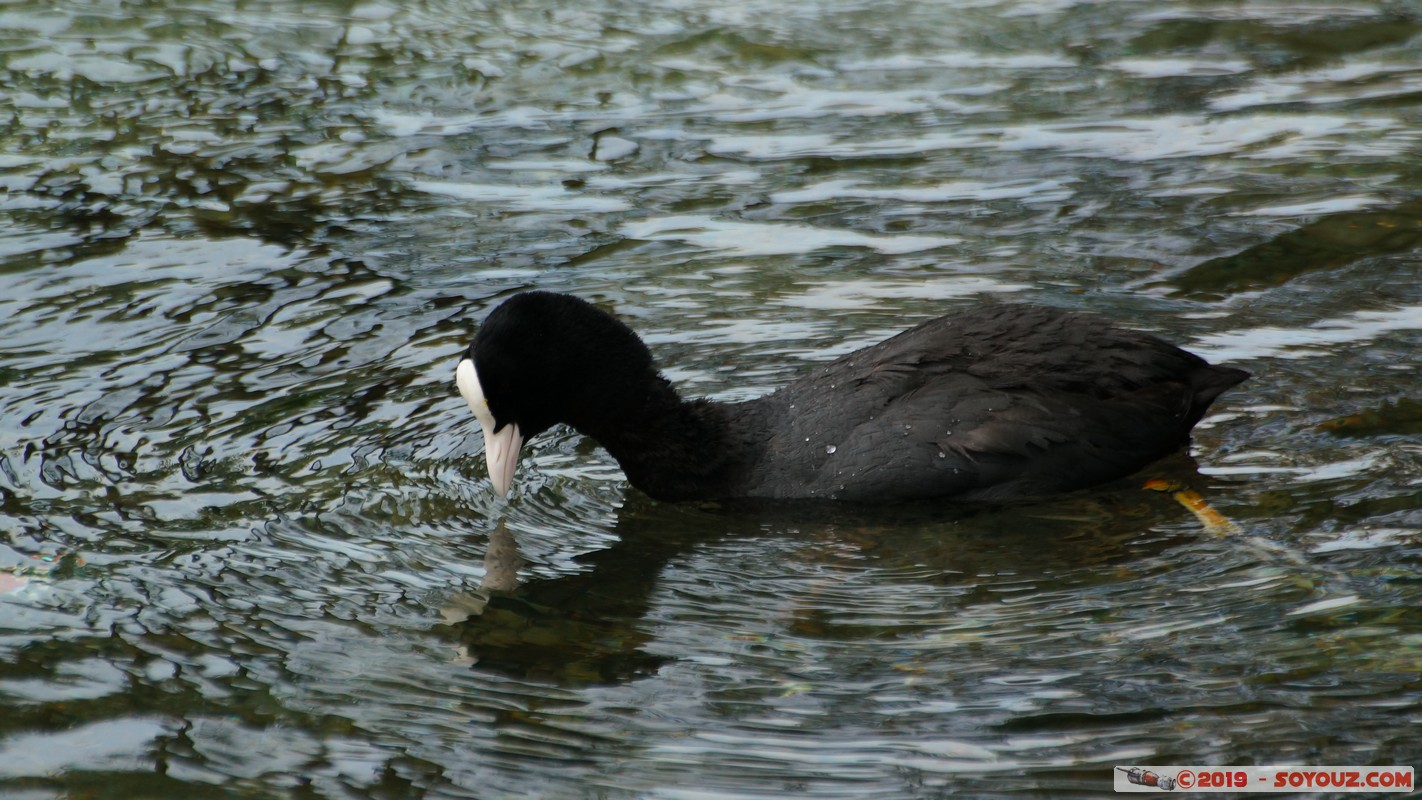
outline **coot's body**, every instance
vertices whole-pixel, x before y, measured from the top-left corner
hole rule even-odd
[[[1185,445],[1191,429],[1219,394],[1249,376],[1241,370],[1215,366],[1154,336],[1119,328],[1098,319],[1040,306],[993,304],[933,319],[880,343],[832,361],[770,395],[738,404],[682,399],[658,373],[642,341],[617,319],[574,297],[541,292],[516,294],[492,313],[459,364],[458,386],[484,427],[491,476],[498,491],[507,492],[521,442],[560,421],[607,447],[634,486],[659,499],[820,498],[876,503],[933,499],[1014,501],[1082,488],[1128,475]]]

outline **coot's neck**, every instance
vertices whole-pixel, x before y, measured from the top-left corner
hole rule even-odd
[[[569,420],[572,427],[601,444],[616,459],[633,486],[658,500],[712,499],[732,495],[735,483],[745,475],[747,450],[734,430],[734,406],[702,400],[684,401],[664,378],[658,375],[632,398],[624,397],[612,407],[604,406],[603,412]]]

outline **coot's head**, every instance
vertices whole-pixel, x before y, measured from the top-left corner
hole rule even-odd
[[[592,435],[606,422],[634,403],[649,379],[658,381],[649,351],[630,328],[590,303],[568,295],[533,290],[510,297],[490,314],[456,367],[456,385],[482,426],[489,473],[495,491],[504,497],[510,488],[522,443],[561,421]]]

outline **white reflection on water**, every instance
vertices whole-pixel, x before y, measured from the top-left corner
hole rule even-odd
[[[943,98],[939,92],[916,90],[884,91],[849,91],[808,87],[792,79],[782,77],[773,80],[739,81],[736,88],[775,93],[778,97],[768,102],[758,102],[743,96],[719,93],[703,98],[703,111],[722,121],[747,122],[797,118],[815,118],[827,116],[872,117],[899,114],[911,114],[937,110],[945,110],[963,113],[972,110],[969,106]]]
[[[1271,217],[1312,216],[1362,210],[1378,206],[1387,202],[1384,198],[1374,195],[1350,195],[1310,201],[1266,206],[1242,211],[1233,212],[1233,216],[1266,216]]]
[[[1267,357],[1293,359],[1327,355],[1334,346],[1372,341],[1392,332],[1422,330],[1422,306],[1407,306],[1397,309],[1381,311],[1360,311],[1343,317],[1318,321],[1304,327],[1265,326],[1217,332],[1199,337],[1191,349],[1212,361],[1235,361]]]
[[[834,158],[864,158],[914,154],[946,149],[979,147],[985,145],[981,137],[958,132],[938,130],[913,137],[886,137],[870,141],[854,138],[842,138],[823,133],[785,134],[720,135],[706,145],[707,152],[723,156],[773,160],[816,156]]]
[[[803,224],[720,220],[701,215],[676,215],[635,221],[622,226],[622,233],[629,238],[650,241],[681,241],[708,250],[718,250],[742,256],[758,256],[802,254],[828,247],[862,247],[886,254],[899,254],[933,249],[959,243],[956,237],[868,234],[848,230],[819,228]]]
[[[56,43],[53,51],[16,57],[10,60],[9,67],[14,71],[31,75],[43,75],[62,81],[71,81],[76,77],[95,82],[118,83],[138,83],[162,78],[165,74],[155,69],[148,69],[122,58],[110,58],[85,52],[86,48],[81,42]]]
[[[1006,55],[989,54],[963,51],[934,54],[900,54],[877,58],[846,61],[839,65],[841,69],[848,71],[877,70],[914,70],[926,68],[1028,70],[1062,68],[1072,67],[1076,65],[1073,60],[1060,55],[1029,53]]]
[[[1124,117],[946,130],[939,128],[911,137],[886,137],[869,141],[820,133],[801,133],[717,136],[705,149],[713,154],[759,159],[779,159],[814,156],[867,158],[926,153],[939,150],[991,148],[1000,151],[1045,149],[1130,162],[1226,155],[1255,159],[1289,159],[1316,153],[1359,155],[1400,154],[1415,146],[1416,134],[1402,131],[1397,120],[1379,116],[1312,114],[1260,114],[1213,118],[1168,114],[1151,117]]]
[[[1396,120],[1378,116],[1256,114],[1221,118],[1204,118],[1194,115],[1162,115],[1148,118],[1124,117],[1107,120],[1009,126],[993,131],[1003,137],[999,145],[1003,149],[1052,149],[1131,162],[1230,154],[1240,157],[1259,159],[1295,158],[1313,152],[1346,153],[1379,152],[1374,148],[1392,146],[1399,152],[1409,145],[1399,140],[1388,146],[1372,140],[1399,127]]]
[[[148,765],[152,740],[177,727],[172,721],[156,717],[133,717],[125,719],[100,721],[56,731],[29,731],[7,738],[0,747],[0,777],[30,777],[56,774],[66,771],[121,771],[142,769]]]
[[[860,280],[811,283],[801,292],[777,298],[774,302],[779,305],[822,310],[861,310],[896,307],[898,303],[887,303],[883,301],[920,300],[945,300],[966,298],[985,293],[1009,293],[1030,289],[1026,284],[1009,283],[984,277],[973,276],[920,280],[916,281]]]
[[[1240,73],[1250,70],[1250,65],[1247,61],[1235,59],[1140,58],[1123,58],[1108,64],[1109,68],[1148,78],[1215,76]]]
[[[1342,531],[1333,538],[1322,542],[1310,548],[1311,553],[1320,554],[1348,550],[1380,550],[1404,544],[1419,535],[1419,531],[1400,528],[1368,526]]]
[[[1345,101],[1407,95],[1422,91],[1422,71],[1414,64],[1355,63],[1341,66],[1257,79],[1246,88],[1212,99],[1208,105],[1217,111],[1231,111],[1243,108],[1282,103],[1301,103],[1319,105]]]
[[[409,185],[416,190],[478,203],[499,203],[503,208],[524,211],[569,211],[592,213],[624,211],[631,207],[623,200],[574,193],[559,185],[522,186],[434,181],[414,181]]]
[[[795,190],[774,193],[769,196],[776,203],[801,203],[822,202],[850,197],[868,199],[899,200],[907,202],[945,202],[958,200],[985,201],[1008,199],[1020,199],[1028,202],[1055,203],[1070,199],[1076,192],[1068,186],[1075,181],[1070,179],[1032,180],[1018,180],[999,182],[962,180],[945,182],[929,186],[871,187],[855,179],[838,179],[818,183]]]

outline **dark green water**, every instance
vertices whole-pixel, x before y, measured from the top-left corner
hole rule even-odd
[[[902,798],[1107,795],[1114,764],[1422,764],[1422,269],[1422,14],[1412,2],[1074,2],[1070,0],[821,3],[142,2],[0,4],[0,796],[22,798]],[[688,394],[753,397],[827,359],[925,318],[988,299],[1036,301],[1114,316],[1256,373],[1201,426],[1191,455],[1155,470],[1194,483],[1240,530],[1215,537],[1168,497],[1125,486],[1030,508],[972,513],[679,507],[654,503],[630,490],[607,455],[566,430],[535,442],[507,506],[490,498],[476,423],[452,388],[454,362],[483,315],[506,293],[533,286],[580,293],[628,317]]]

